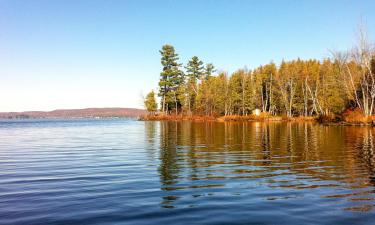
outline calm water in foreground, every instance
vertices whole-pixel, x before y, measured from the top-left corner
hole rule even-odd
[[[162,224],[375,224],[375,129],[366,127],[323,126],[309,123],[202,123],[180,122],[143,122],[131,120],[108,120],[10,120],[0,122],[0,224]]]

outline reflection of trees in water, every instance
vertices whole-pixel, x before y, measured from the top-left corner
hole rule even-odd
[[[363,160],[369,171],[370,175],[370,183],[375,186],[375,165],[374,146],[374,140],[373,129],[367,129],[364,136],[363,137],[363,143],[362,152]]]
[[[176,179],[178,176],[179,167],[177,161],[176,137],[177,135],[177,122],[160,122],[160,138],[161,136],[160,145],[160,164],[159,168],[160,178],[164,188],[167,190],[169,186],[177,183]]]
[[[151,161],[154,161],[156,158],[157,149],[158,149],[156,137],[157,135],[158,122],[150,121],[146,121],[144,122],[145,126],[145,139],[147,153],[150,158]]]
[[[374,184],[374,143],[373,130],[367,128],[360,132],[358,128],[328,127],[310,123],[221,123],[161,122],[159,127],[160,133],[160,162],[159,171],[162,190],[172,193],[178,189],[193,189],[197,187],[195,183],[200,181],[200,188],[209,187],[212,183],[224,182],[229,179],[246,179],[268,178],[269,185],[284,188],[306,188],[317,187],[321,184],[317,181],[330,181],[325,184],[345,185],[349,186],[363,178],[367,181],[360,184],[364,187],[370,183]],[[162,203],[164,207],[171,207],[178,198],[176,195],[166,193]],[[295,185],[286,185],[279,179],[285,179],[287,176]],[[366,175],[360,168],[365,165],[367,169]],[[182,183],[177,187],[178,181]]]
[[[373,129],[366,129],[365,134],[361,137],[363,137],[361,152],[362,154],[361,153],[362,158],[365,163],[366,166],[370,173],[371,181],[372,184],[375,185],[375,165],[374,146],[374,140]]]
[[[262,163],[265,165],[271,165],[271,158],[270,137],[271,136],[270,131],[270,126],[262,126],[263,128],[262,132],[261,147],[262,145],[263,158],[264,162]]]
[[[286,131],[287,137],[286,139],[287,143],[287,147],[286,149],[288,153],[289,153],[291,157],[293,157],[295,153],[294,150],[293,133],[292,129],[292,125],[291,123],[287,123],[286,126]]]
[[[182,139],[182,143],[177,143],[182,146],[183,146],[184,152],[185,150],[186,160],[188,165],[188,170],[190,170],[188,173],[191,180],[193,180],[198,179],[197,172],[198,165],[197,164],[197,158],[196,154],[195,147],[197,144],[198,139],[197,136],[199,137],[199,133],[194,132],[196,126],[201,124],[197,124],[188,122],[184,124],[188,129],[181,130],[182,132],[178,135],[181,135]]]
[[[350,127],[345,128],[346,135],[352,137],[347,139],[347,145],[352,147],[356,150],[357,154],[356,160],[360,162],[356,164],[363,164],[367,172],[369,177],[368,182],[375,187],[375,166],[374,143],[374,128],[364,127],[366,128],[357,128],[357,129]],[[361,167],[356,170],[361,171]],[[364,181],[366,185],[367,181]]]
[[[181,159],[178,155],[179,147],[179,143],[181,143],[181,128],[182,124],[179,122],[162,121],[164,122],[160,122],[160,154],[159,158],[160,160],[159,171],[160,181],[162,185],[161,189],[168,192],[176,190],[176,186],[179,181],[179,174],[181,169],[179,165],[179,160]],[[179,197],[172,194],[168,194],[162,197],[162,206],[168,208],[173,206],[173,202]]]

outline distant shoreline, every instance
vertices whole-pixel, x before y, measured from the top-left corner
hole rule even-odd
[[[107,117],[9,117],[11,118],[0,117],[0,121],[7,120],[46,120],[71,120],[90,119],[95,120],[98,119],[125,119],[129,118],[134,119],[139,119],[139,117],[129,116],[117,117],[113,117],[109,116]]]
[[[130,118],[128,117],[135,118],[140,117],[146,113],[146,111],[142,109],[130,108],[85,108],[83,109],[62,109],[50,111],[36,111],[14,112],[0,112],[0,119],[33,119],[54,118]]]

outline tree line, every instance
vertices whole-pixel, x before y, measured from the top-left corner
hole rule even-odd
[[[160,112],[167,114],[201,115],[214,116],[241,115],[250,115],[255,108],[272,115],[285,115],[289,117],[298,116],[314,116],[338,114],[348,108],[358,108],[362,110],[365,116],[373,115],[375,106],[375,52],[372,44],[368,40],[364,32],[360,28],[358,43],[350,51],[342,52],[332,52],[332,57],[321,60],[312,59],[308,60],[299,59],[288,61],[282,61],[279,66],[272,62],[251,70],[245,69],[240,69],[231,74],[224,72],[217,72],[212,63],[205,64],[197,56],[193,56],[184,67],[179,61],[179,57],[172,45],[164,45],[160,51],[161,57],[162,70],[160,74],[159,89],[157,94],[160,98]],[[148,111],[153,113],[157,111],[156,93],[152,91],[145,97],[145,105]]]

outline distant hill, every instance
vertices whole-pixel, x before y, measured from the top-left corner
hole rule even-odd
[[[50,111],[36,111],[14,112],[0,112],[0,118],[81,118],[104,117],[138,117],[146,113],[146,111],[141,109],[129,108],[88,108],[84,109],[62,109]]]

